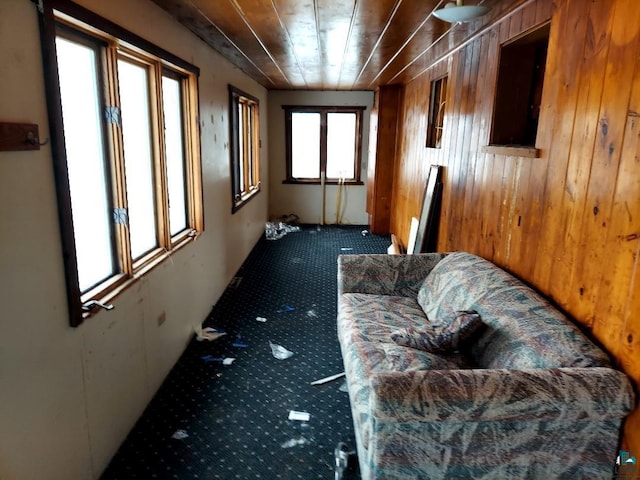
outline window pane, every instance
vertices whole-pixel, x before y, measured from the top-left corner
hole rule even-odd
[[[354,179],[355,175],[356,123],[356,113],[327,113],[327,159],[326,176],[333,179],[337,178]]]
[[[292,137],[291,141],[292,145],[292,178],[320,178],[320,113],[292,113]]]
[[[170,234],[174,235],[187,228],[185,175],[184,144],[180,82],[175,79],[163,76],[162,81],[164,122],[165,126],[165,140],[169,209],[169,216]]]
[[[98,79],[96,67],[96,51],[86,46],[58,37],[56,41],[68,174],[69,179],[80,290],[84,292],[114,273],[113,249],[111,229],[111,205],[107,180],[99,95]]]
[[[245,118],[244,114],[245,106],[241,101],[238,104],[238,158],[239,174],[238,173],[239,181],[239,189],[238,193],[242,194],[246,192],[246,187],[244,179],[245,177],[245,164],[244,160],[245,154],[244,142],[245,130]]]
[[[148,73],[146,68],[120,59],[118,63],[118,70],[124,149],[129,228],[132,258],[136,259],[157,245],[152,160],[150,114],[148,96]]]
[[[240,208],[259,191],[259,167],[260,159],[257,147],[258,141],[258,114],[259,102],[254,98],[230,85],[229,90],[229,95],[231,114],[232,150],[231,148],[232,189],[233,201],[232,212],[236,212]]]
[[[253,104],[250,111],[252,128],[251,141],[251,150],[252,154],[251,165],[251,187],[257,188],[260,183],[260,150],[259,127],[259,109],[257,104]]]
[[[253,138],[254,127],[253,122],[253,109],[251,105],[247,104],[247,122],[246,133],[247,149],[246,156],[247,154],[246,169],[246,186],[247,192],[253,184],[254,185],[253,173],[253,169],[252,167],[254,159],[253,158],[254,151]]]

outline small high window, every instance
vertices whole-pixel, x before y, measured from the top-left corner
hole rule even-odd
[[[446,101],[447,81],[448,77],[445,76],[431,82],[431,86],[429,112],[427,131],[427,136],[426,147],[433,148],[441,148],[444,120],[444,116]]]
[[[536,139],[549,37],[550,25],[546,24],[501,47],[493,123],[490,144],[495,145],[506,145],[534,147]]]

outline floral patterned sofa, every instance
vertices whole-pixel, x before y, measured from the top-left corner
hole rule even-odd
[[[634,406],[634,394],[629,378],[611,366],[608,356],[545,299],[511,275],[486,260],[462,251],[448,254],[390,255],[341,255],[338,260],[338,334],[342,352],[356,434],[357,450],[362,479],[401,479],[612,478],[622,422]],[[453,352],[433,353],[397,344],[391,335],[425,326],[442,327],[459,311],[477,311],[483,326]]]

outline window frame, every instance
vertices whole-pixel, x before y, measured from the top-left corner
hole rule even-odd
[[[260,114],[259,99],[230,84],[228,85],[229,97],[230,139],[230,158],[232,206],[232,214],[244,206],[261,191],[260,171],[261,167]],[[238,110],[243,104],[243,115],[241,120]],[[239,147],[242,141],[242,148]]]
[[[362,149],[364,116],[365,106],[315,106],[283,105],[282,107],[285,112],[286,166],[286,177],[282,184],[309,184],[316,185],[322,183],[322,174],[326,172],[327,158],[327,113],[354,113],[356,117],[356,142],[354,156],[354,168],[355,178],[342,181],[337,178],[325,178],[324,183],[335,185],[341,184],[356,185],[363,185],[362,179]],[[295,178],[292,174],[292,159],[293,155],[292,148],[292,113],[317,113],[321,115],[320,122],[320,178]]]
[[[427,130],[426,147],[439,149],[442,148],[442,143],[444,127],[444,118],[446,109],[446,105],[448,84],[448,73],[432,81],[430,85],[430,97],[429,112]]]
[[[90,11],[68,0],[44,0],[41,5],[39,18],[47,104],[65,276],[70,325],[75,328],[96,312],[96,302],[106,304],[177,250],[194,241],[204,229],[203,200],[198,113],[198,68]],[[103,132],[108,203],[113,214],[110,227],[113,236],[111,247],[115,260],[114,274],[81,292],[79,281],[70,187],[65,142],[56,43],[57,36],[79,43],[87,42],[96,47],[99,83],[99,103],[103,113],[101,121]],[[157,245],[134,260],[131,255],[127,222],[119,218],[120,210],[127,207],[121,120],[117,78],[117,64],[119,58],[147,66],[151,78],[147,84],[151,113],[150,117],[152,169]],[[184,190],[187,222],[187,227],[174,235],[170,235],[168,190],[163,125],[161,81],[164,75],[180,79],[185,180]],[[108,109],[115,109],[119,118],[106,120]]]
[[[528,30],[500,45],[499,47],[491,125],[489,132],[489,147],[500,147],[521,150],[530,150],[533,156],[537,156],[536,144],[540,109],[544,84],[550,36],[550,22],[547,21]],[[524,75],[523,63],[533,71],[529,75]],[[520,94],[523,86],[527,86],[524,95]],[[514,60],[518,62],[518,68],[513,68]],[[518,72],[519,77],[514,77],[512,72]],[[541,47],[545,50],[541,56]]]

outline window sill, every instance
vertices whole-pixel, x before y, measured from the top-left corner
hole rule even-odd
[[[170,252],[163,249],[157,249],[150,253],[154,258],[147,263],[131,277],[127,277],[123,274],[116,275],[93,289],[82,295],[81,302],[83,305],[91,300],[95,300],[102,304],[108,305],[122,293],[146,275],[146,274],[165,261],[170,259],[171,256],[188,244],[196,241],[201,232],[192,235],[193,230],[185,230],[184,234],[178,236]],[[95,315],[104,309],[94,307],[91,311],[82,311],[82,321]]]
[[[238,200],[234,200],[232,208],[232,215],[245,205],[258,194],[259,194],[261,190],[259,187],[253,189],[248,193],[244,195]]]
[[[487,153],[500,155],[521,157],[534,158],[540,158],[540,150],[534,147],[511,145],[487,145],[482,148],[482,153]]]

